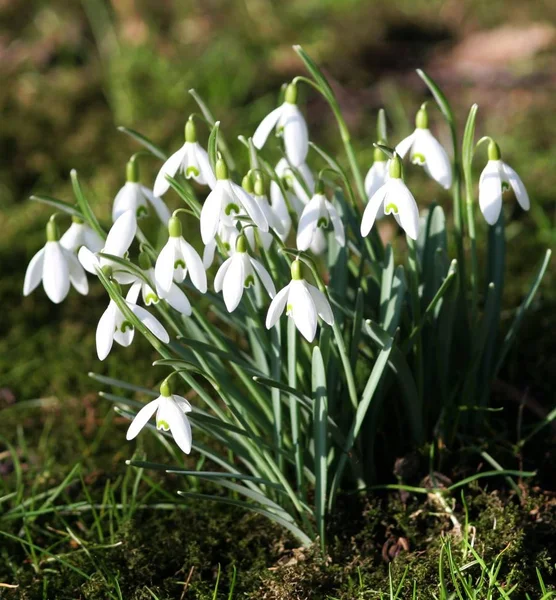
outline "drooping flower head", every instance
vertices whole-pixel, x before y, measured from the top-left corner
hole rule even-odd
[[[63,301],[69,292],[70,284],[82,295],[86,295],[88,291],[88,283],[86,275],[75,254],[60,244],[60,237],[58,228],[53,216],[48,222],[46,228],[46,245],[34,255],[29,264],[24,279],[23,293],[26,297],[35,290],[42,281],[45,292],[51,301],[57,304]]]
[[[133,440],[145,426],[156,411],[156,425],[157,429],[165,432],[170,431],[176,443],[184,453],[189,454],[191,450],[192,442],[191,426],[186,414],[192,411],[190,403],[183,397],[173,394],[168,379],[160,385],[160,396],[147,404],[139,411],[131,423],[126,434],[126,440]]]
[[[502,208],[502,193],[512,187],[517,200],[523,210],[530,210],[530,201],[527,191],[521,179],[514,169],[501,160],[501,153],[498,144],[491,139],[488,148],[488,162],[481,174],[479,182],[479,204],[486,221],[490,225],[495,225],[499,219]]]
[[[432,134],[429,129],[428,120],[428,116],[425,103],[416,114],[416,129],[412,134],[400,142],[396,147],[396,152],[400,157],[404,158],[408,151],[410,151],[410,160],[415,164],[422,166],[427,174],[446,189],[450,187],[452,183],[452,170],[450,160],[445,150]]]
[[[251,171],[242,179],[242,187],[247,193],[251,195],[261,210],[269,227],[273,229],[278,235],[284,235],[284,230],[283,224],[270,205],[268,200],[265,182],[259,173],[254,176]],[[256,249],[255,231],[257,233],[260,243],[265,250],[268,250],[274,239],[273,234],[269,231],[265,232],[255,227],[246,227],[243,231],[247,238],[250,247],[254,250]]]
[[[304,163],[308,152],[308,132],[305,120],[297,105],[297,87],[293,82],[286,87],[284,103],[266,116],[258,126],[253,136],[253,143],[257,149],[262,149],[271,131],[276,127],[277,133],[283,136],[286,155],[289,161],[296,167]]]
[[[402,177],[402,164],[398,155],[394,154],[389,167],[389,177],[385,184],[369,199],[364,211],[361,224],[361,235],[365,237],[369,234],[379,213],[386,215],[392,214],[398,223],[410,238],[417,240],[419,228],[419,211],[415,200],[412,194],[405,184]]]
[[[236,226],[230,226],[220,223],[217,234],[220,239],[223,256],[226,258],[232,254],[235,250],[236,240],[240,233]],[[215,238],[206,245],[203,252],[203,264],[205,269],[209,269],[213,262],[217,243]]]
[[[126,211],[131,210],[137,219],[149,216],[150,212],[150,208],[152,208],[162,223],[166,225],[170,216],[170,212],[161,198],[145,186],[139,183],[139,168],[137,159],[134,157],[126,164],[126,182],[115,197],[112,213],[112,218],[114,222]]]
[[[81,246],[84,246],[93,252],[97,252],[101,250],[104,245],[104,241],[96,231],[77,217],[72,217],[72,224],[60,239],[60,244],[70,252],[77,253]]]
[[[372,165],[367,173],[364,183],[365,192],[368,198],[371,198],[378,189],[384,185],[389,175],[389,166],[387,157],[381,149],[375,147],[374,152],[374,160]]]
[[[319,289],[308,283],[303,277],[301,260],[294,260],[291,267],[291,282],[276,294],[270,305],[266,319],[267,330],[274,326],[285,309],[287,316],[293,318],[295,325],[302,335],[310,342],[314,340],[317,328],[318,316],[329,325],[334,325],[334,316],[327,298]]]
[[[240,235],[237,239],[235,253],[221,265],[215,277],[214,286],[216,293],[222,291],[227,310],[231,313],[238,307],[245,289],[252,287],[255,283],[255,275],[259,278],[270,297],[274,298],[276,292],[274,284],[268,272],[262,264],[248,254],[245,235]]]

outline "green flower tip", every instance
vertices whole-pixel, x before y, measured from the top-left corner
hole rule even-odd
[[[428,129],[429,126],[428,121],[428,116],[424,103],[419,110],[416,115],[415,124],[416,124],[416,128],[421,129]]]
[[[215,168],[216,176],[216,180],[225,180],[229,179],[228,169],[226,164],[222,158],[219,158],[216,162]]]
[[[386,154],[379,148],[375,147],[374,152],[374,162],[384,162],[388,159],[387,158]],[[377,143],[383,144],[384,143],[382,140]]]
[[[303,279],[302,266],[302,262],[298,259],[297,259],[292,263],[291,268],[291,276],[292,280],[294,280],[298,281]]]
[[[139,255],[139,259],[138,259],[141,269],[146,270],[150,269],[152,267],[152,263],[150,258],[148,254],[144,251],[142,251]]]
[[[239,235],[236,241],[236,252],[243,253],[247,252],[247,243],[245,235],[241,234],[242,235]]]
[[[182,226],[180,221],[177,216],[173,216],[169,219],[168,226],[169,237],[181,237],[182,233]]]
[[[138,162],[134,159],[132,159],[127,162],[126,169],[126,181],[135,183],[139,181],[139,169]]]
[[[256,177],[254,188],[254,192],[256,196],[262,196],[266,195],[266,188],[265,183],[262,177],[260,175]]]
[[[325,189],[324,181],[323,180],[319,178],[316,183],[315,188],[315,194],[324,195]]]
[[[165,397],[170,397],[172,394],[172,389],[170,383],[169,378],[167,378],[161,383],[160,388],[160,394]]]
[[[286,88],[285,95],[285,102],[292,104],[296,104],[297,102],[297,98],[298,94],[297,87],[294,83],[290,83]]]
[[[72,216],[72,222],[78,224],[82,224],[85,222],[81,218],[76,216]]]
[[[489,143],[488,150],[488,159],[491,160],[500,160],[501,158],[501,153],[499,145],[493,140],[491,139]]]
[[[196,127],[191,116],[186,123],[185,128],[185,141],[191,143],[195,143],[197,140],[196,131]]]
[[[244,190],[250,194],[253,193],[254,190],[252,178],[250,172],[243,177],[242,182],[242,186]]]
[[[395,179],[402,179],[402,162],[400,158],[396,153],[393,157],[390,163],[389,172],[390,178]]]
[[[54,242],[58,241],[60,237],[59,230],[54,218],[52,218],[47,222],[46,229],[46,238],[48,242]]]

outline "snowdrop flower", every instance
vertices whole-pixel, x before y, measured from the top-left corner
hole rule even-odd
[[[308,132],[305,120],[297,105],[297,86],[291,82],[286,89],[284,103],[266,116],[258,126],[253,136],[253,143],[257,149],[262,149],[270,133],[274,127],[283,135],[286,155],[289,161],[296,167],[300,166],[305,161],[308,151]]]
[[[131,210],[138,219],[149,215],[149,204],[153,208],[158,217],[163,224],[167,223],[170,217],[170,213],[163,200],[145,186],[139,183],[139,178],[138,163],[133,157],[127,164],[126,169],[126,183],[120,190],[115,198],[112,211],[112,218],[114,222],[126,211]]]
[[[99,321],[96,332],[96,346],[98,358],[102,361],[108,356],[114,341],[125,347],[129,346],[133,341],[135,330],[133,324],[126,319],[114,300],[110,300],[109,304]],[[135,286],[128,291],[125,300],[128,307],[150,332],[164,343],[169,343],[169,336],[166,330],[160,322],[146,310],[136,304],[140,289]],[[118,287],[118,283],[112,282]]]
[[[365,237],[369,234],[379,213],[386,215],[393,214],[396,220],[410,238],[416,240],[418,236],[419,224],[419,211],[414,198],[402,179],[402,166],[400,158],[395,154],[390,162],[389,171],[389,177],[385,184],[370,198],[363,214],[361,226],[361,235]]]
[[[137,228],[136,216],[132,210],[128,210],[119,217],[114,223],[109,232],[101,252],[123,258],[127,252],[133,241]],[[135,281],[135,276],[123,270],[120,265],[110,260],[103,257],[98,257],[87,246],[83,246],[79,249],[78,256],[79,261],[85,270],[92,274],[97,275],[97,270],[107,267],[111,269],[113,278],[121,284],[127,284]]]
[[[165,300],[173,308],[186,316],[190,316],[192,311],[190,303],[184,292],[173,282],[170,287],[170,291],[166,293],[160,287],[156,279],[155,273],[149,255],[144,251],[139,254],[139,264],[145,275],[149,283],[139,277],[131,287],[138,296],[137,290],[139,290],[145,305],[158,304],[161,298]],[[150,285],[153,281],[155,289]]]
[[[316,185],[316,192],[304,209],[300,218],[297,234],[297,248],[303,251],[307,250],[311,245],[314,240],[316,231],[320,228],[326,229],[331,221],[336,240],[340,246],[345,246],[345,233],[342,221],[337,211],[330,201],[324,196],[324,186],[321,180]]]
[[[387,158],[383,151],[379,148],[375,148],[374,153],[374,161],[365,178],[364,185],[365,191],[367,198],[371,198],[378,189],[384,185],[388,177],[388,167],[389,167]]]
[[[235,251],[236,240],[240,233],[234,224],[234,226],[230,226],[220,223],[218,230],[218,234],[226,256],[227,257]],[[205,269],[209,269],[213,262],[217,244],[215,238],[205,246],[203,253],[203,265]]]
[[[169,239],[159,255],[155,267],[155,279],[165,298],[171,293],[174,279],[179,283],[183,281],[188,273],[193,284],[201,293],[205,293],[207,289],[207,282],[206,273],[201,258],[192,246],[183,238],[181,222],[178,217],[172,216],[168,224]]]
[[[502,208],[502,192],[512,187],[518,202],[523,210],[529,210],[530,206],[530,201],[525,187],[521,179],[515,171],[501,160],[501,154],[498,144],[491,139],[488,149],[488,162],[481,174],[479,182],[479,202],[480,208],[486,220],[489,225],[495,225],[499,219]]]
[[[221,265],[215,277],[214,286],[216,293],[223,291],[223,296],[228,312],[232,312],[236,309],[240,302],[245,288],[252,287],[255,283],[255,274],[259,278],[271,298],[274,298],[276,292],[274,284],[268,272],[260,262],[250,257],[247,251],[246,239],[244,235],[240,235],[237,240],[235,253]]]
[[[269,204],[263,179],[259,176],[256,176],[254,186],[252,181],[251,172],[243,178],[242,185],[243,189],[254,198],[263,213],[268,224],[278,235],[283,235],[284,231],[282,223]],[[256,229],[260,243],[265,250],[269,249],[274,239],[273,235],[269,231],[264,232],[255,227],[246,227],[243,232],[246,236],[252,250],[256,250],[255,229]]]
[[[428,117],[424,103],[417,113],[416,120],[416,129],[412,134],[400,142],[396,147],[396,153],[403,158],[410,150],[410,158],[413,163],[422,166],[427,174],[446,189],[450,187],[452,183],[452,170],[450,160],[445,150],[432,134],[428,127]]]
[[[85,272],[74,254],[61,245],[58,228],[53,216],[46,225],[46,245],[34,255],[29,264],[25,276],[23,290],[23,295],[27,296],[35,290],[42,280],[44,289],[49,299],[57,304],[63,301],[69,292],[70,284],[82,295],[86,295],[88,291],[88,284]]]
[[[174,178],[177,173],[182,173],[188,179],[192,178],[198,183],[202,185],[208,185],[212,190],[216,182],[209,160],[207,152],[203,149],[197,141],[196,128],[191,116],[185,126],[185,144],[177,151],[164,163],[157,176],[154,184],[153,191],[156,196],[162,196],[168,189],[170,184],[166,178],[166,174]]]
[[[314,286],[305,281],[302,274],[302,266],[300,260],[295,260],[291,267],[291,282],[278,293],[271,302],[267,315],[266,322],[267,330],[274,326],[285,309],[287,316],[292,317],[297,328],[307,341],[312,342],[315,338],[317,326],[317,315],[329,325],[334,325],[334,316],[328,300],[324,294]]]
[[[164,380],[160,388],[160,396],[147,404],[138,412],[130,425],[126,434],[126,440],[133,440],[145,426],[156,411],[156,426],[159,431],[170,431],[176,443],[184,453],[189,454],[191,450],[192,440],[191,426],[186,414],[192,410],[190,403],[185,398],[171,393],[171,389],[168,380]]]
[[[97,252],[101,250],[104,245],[104,241],[97,232],[90,227],[77,217],[72,217],[72,224],[60,239],[60,244],[70,252],[77,253],[80,247],[84,246],[93,252]]]
[[[216,185],[206,199],[201,212],[200,221],[201,235],[203,243],[207,244],[214,239],[220,224],[234,226],[234,215],[247,214],[258,228],[264,232],[268,232],[268,223],[261,209],[255,200],[238,185],[229,179],[227,166],[223,160],[219,159],[216,164]]]

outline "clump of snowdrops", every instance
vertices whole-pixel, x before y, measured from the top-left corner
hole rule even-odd
[[[417,71],[435,100],[417,109],[415,133],[393,145],[388,137],[384,109],[378,113],[373,163],[363,179],[337,99],[321,71],[300,47],[294,47],[312,77],[299,76],[282,88],[279,106],[263,119],[251,138],[240,136],[250,167],[240,173],[218,124],[198,94],[191,92],[201,111],[187,119],[184,145],[169,156],[137,131],[121,128],[163,163],[152,188],[140,183],[139,152],[127,162],[126,183],[114,198],[111,228],[99,224],[74,171],[71,175],[77,201],[74,205],[46,196],[33,197],[59,209],[46,226],[46,244],[33,258],[25,274],[24,295],[30,294],[42,281],[47,296],[55,303],[63,301],[72,285],[80,294],[88,294],[87,272],[99,279],[108,294],[108,306],[99,319],[96,340],[99,361],[115,350],[113,343],[128,347],[139,331],[161,356],[154,364],[163,382],[156,391],[93,374],[102,383],[152,397],[148,403],[104,392],[131,421],[126,439],[135,439],[145,428],[172,437],[180,452],[199,455],[198,469],[136,461],[131,465],[163,469],[185,475],[183,496],[211,498],[256,510],[285,527],[306,545],[318,537],[324,546],[326,517],[333,509],[340,490],[368,489],[382,473],[391,471],[395,458],[435,440],[431,447],[454,447],[461,433],[476,430],[489,405],[489,391],[548,266],[548,251],[510,328],[501,336],[500,319],[505,249],[503,192],[510,187],[522,209],[529,209],[529,196],[518,174],[504,161],[499,145],[490,136],[475,142],[476,104],[470,109],[460,146],[454,115],[445,96],[429,76]],[[300,85],[324,96],[335,116],[349,167],[309,141],[309,131],[297,97]],[[412,172],[420,166],[439,185],[439,203],[425,203],[411,192]],[[402,234],[393,247],[380,241],[378,220],[384,217],[396,220]],[[150,215],[165,229],[164,243],[155,245],[141,230],[141,219]],[[477,186],[472,178],[472,159],[483,141],[487,160]],[[210,495],[190,486],[196,477],[233,492]],[[442,129],[441,118],[448,126],[452,147],[445,149],[430,130]],[[175,193],[184,204],[171,215],[163,196]],[[267,161],[268,146],[280,147],[281,157],[276,166]],[[72,223],[60,238],[61,212],[71,215]],[[479,264],[477,245],[488,245],[486,266]],[[198,140],[202,128],[209,132],[206,150]],[[487,225],[475,230],[482,213]],[[447,226],[446,213],[453,215],[453,226]]]

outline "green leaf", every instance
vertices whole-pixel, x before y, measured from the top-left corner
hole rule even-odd
[[[132,384],[125,381],[102,375],[93,372],[89,372],[88,376],[97,381],[101,383],[115,387],[145,394],[150,396],[155,397],[159,396],[159,392],[153,390],[145,387]]]
[[[378,113],[377,120],[377,141],[382,142],[387,142],[387,123],[385,109],[381,108]]]
[[[160,159],[165,161],[168,157],[164,151],[163,151],[149,139],[145,136],[132,129],[122,126],[118,126],[118,131],[122,132],[128,135],[145,147],[154,155]]]
[[[471,172],[474,149],[475,125],[478,108],[478,104],[473,104],[470,109],[464,132],[462,146],[462,166],[465,178],[471,180]]]
[[[47,205],[52,206],[58,210],[62,211],[76,217],[80,218],[81,220],[85,220],[83,215],[81,211],[73,205],[61,200],[46,195],[38,194],[30,196],[30,200],[39,202]]]
[[[433,79],[421,69],[417,69],[417,73],[419,76],[425,83],[431,92],[444,117],[451,127],[455,125],[455,120],[453,112],[449,103],[444,94]]]
[[[327,463],[328,453],[327,444],[328,440],[327,399],[327,390],[326,373],[319,346],[313,347],[312,364],[313,421],[314,451],[315,493],[315,517],[320,538],[321,547],[324,553],[325,543],[325,527],[327,484]]]
[[[360,339],[361,339],[362,329],[362,324],[364,304],[364,292],[360,287],[357,292],[355,307],[355,312],[352,327],[351,337],[350,360],[353,370],[355,370],[358,356]]]
[[[74,193],[77,200],[78,205],[85,220],[88,224],[91,227],[104,239],[106,239],[106,234],[100,225],[90,206],[89,202],[84,195],[79,181],[77,171],[73,168],[70,172],[70,176]]]
[[[446,272],[447,267],[441,270],[441,277],[438,276],[437,261],[437,257],[439,250],[447,263],[448,247],[446,229],[446,219],[444,211],[442,207],[438,205],[433,205],[430,209],[428,215],[425,230],[425,240],[422,259],[423,283],[423,301],[428,304],[434,296],[441,285]]]
[[[216,164],[218,156],[217,155],[218,135],[220,124],[218,120],[214,125],[211,131],[208,142],[208,146],[207,150],[211,167],[214,173],[216,170]]]

